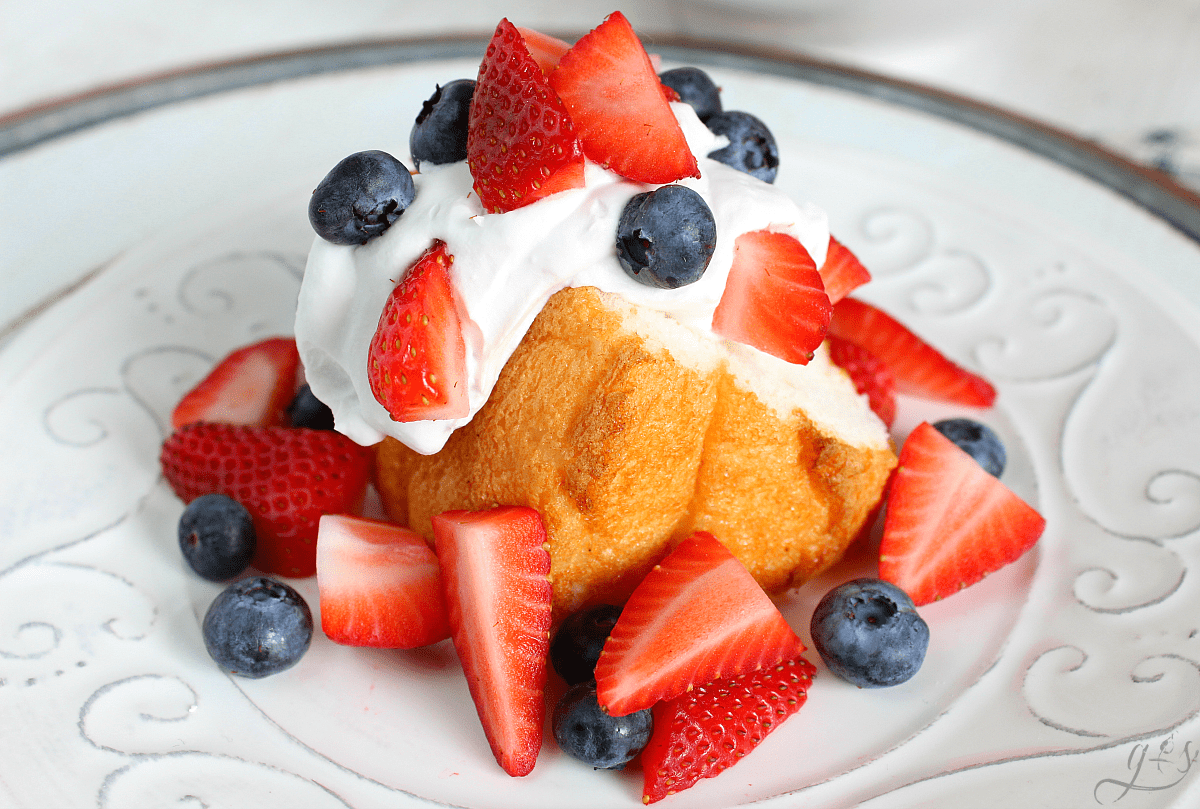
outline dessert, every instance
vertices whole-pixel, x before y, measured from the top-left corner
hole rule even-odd
[[[564,53],[547,79],[540,66],[531,68],[562,97],[547,108],[561,124],[536,142],[565,142],[561,149],[504,169],[499,151],[441,165],[422,160],[411,201],[387,231],[360,245],[314,242],[297,308],[297,342],[312,391],[332,408],[338,430],[377,450],[377,485],[389,516],[431,538],[433,516],[451,509],[483,509],[497,504],[531,506],[541,515],[549,535],[555,613],[560,617],[595,600],[621,602],[670,548],[698,529],[716,535],[769,591],[800,584],[836,561],[872,512],[895,460],[886,429],[822,345],[831,310],[820,272],[832,243],[823,211],[794,201],[765,181],[710,157],[726,143],[654,80],[646,95],[635,91],[640,43],[618,36],[623,19],[616,15]],[[712,256],[683,273],[661,270],[669,262],[622,232],[652,232],[655,218],[697,205],[710,212],[715,238],[697,236]],[[398,380],[419,376],[412,363],[367,368],[413,317],[432,324],[412,353],[438,381],[403,403]],[[504,136],[490,80],[492,54],[481,68],[467,141]],[[634,113],[595,105],[607,73],[618,76]],[[621,116],[635,113],[667,132],[652,148],[630,136]],[[492,46],[508,65],[521,42],[519,32],[502,22]],[[688,208],[662,230],[673,234],[703,218]],[[597,52],[613,69],[595,76],[586,64]],[[781,308],[803,323],[776,324]],[[501,188],[495,169],[518,180]],[[528,140],[516,139],[504,154],[523,150]],[[692,244],[671,249],[693,261]]]

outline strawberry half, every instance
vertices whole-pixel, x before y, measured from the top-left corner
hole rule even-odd
[[[894,318],[874,306],[852,298],[844,298],[835,305],[829,334],[863,346],[887,366],[894,376],[898,392],[923,398],[982,408],[990,407],[994,403],[996,391],[988,381],[954,363]]]
[[[508,212],[556,192],[583,186],[585,161],[572,119],[518,30],[505,18],[498,25],[481,64],[469,114],[467,158],[476,191],[486,212]]]
[[[544,700],[551,615],[550,555],[546,549],[547,538],[539,513],[527,507],[500,507],[484,512],[452,511],[433,517],[436,551],[441,567],[453,640],[486,736],[498,763],[509,775],[522,776],[532,771],[541,747],[544,719]]]
[[[669,183],[684,177],[700,177],[698,164],[688,145],[649,57],[629,22],[620,12],[614,12],[596,28],[575,43],[561,58],[549,78],[551,85],[561,98],[573,120],[588,158],[631,180],[656,184]]]
[[[631,595],[609,637],[595,669],[599,706],[616,717],[651,707],[656,702],[678,696],[694,686],[720,678],[735,676],[797,656],[805,648],[773,603],[742,564],[714,536],[700,530],[682,542],[648,574]]]
[[[393,290],[386,302],[368,352],[368,380],[373,393],[395,421],[402,422],[463,417],[469,413],[466,379],[466,355],[460,320],[449,275],[449,266],[453,261],[443,241],[436,241],[414,264]]]
[[[173,430],[197,420],[257,426],[282,426],[288,423],[286,408],[295,394],[299,356],[294,338],[274,337],[238,349],[227,356],[202,380],[181,399],[172,412],[171,421]]]
[[[816,668],[802,657],[796,658],[750,673],[699,685],[685,694],[653,706],[653,735],[641,754],[644,776],[643,802],[649,804],[693,786],[699,779],[714,777],[741,760],[778,726],[803,706]]]
[[[415,648],[435,643],[450,636],[447,611],[437,558],[422,536],[400,525],[341,514],[320,517],[316,561],[322,630],[335,643],[359,647]]]
[[[831,336],[828,338],[831,361],[847,372],[858,394],[867,395],[870,407],[886,426],[891,427],[896,415],[895,381],[888,367],[866,349],[852,342]]]
[[[921,423],[906,439],[891,484],[880,550],[879,577],[904,589],[918,606],[949,596],[1019,558],[1037,542],[1045,527],[1045,519],[967,454],[928,423]]]
[[[549,75],[557,65],[562,56],[570,49],[570,44],[560,39],[529,28],[517,26],[517,30],[521,36],[529,53],[545,74]]]
[[[825,289],[831,302],[835,304],[856,288],[872,280],[869,272],[853,253],[831,235],[825,261],[819,270],[823,280]]]
[[[784,233],[763,230],[742,234],[735,241],[733,261],[722,297],[714,313],[712,326],[714,331],[723,337],[741,342],[795,364],[807,364],[824,339],[829,326],[832,309],[819,272],[809,253],[798,240]]]
[[[159,460],[166,480],[185,504],[205,493],[223,493],[240,502],[252,514],[258,542],[252,564],[262,572],[298,577],[314,574],[318,521],[323,514],[355,512],[361,505],[373,464],[373,451],[333,431],[278,427],[255,427],[198,422],[177,429],[164,443]]]

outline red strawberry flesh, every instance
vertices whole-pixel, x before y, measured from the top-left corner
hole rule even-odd
[[[441,566],[453,640],[486,736],[498,763],[509,775],[522,776],[533,770],[541,744],[545,712],[544,700],[551,615],[550,557],[546,547],[547,537],[539,514],[525,507],[500,507],[484,512],[452,511],[433,517],[436,552]]]
[[[197,421],[207,421],[256,426],[281,426],[287,423],[286,408],[295,394],[299,357],[294,339],[289,337],[273,337],[237,349],[218,363],[209,374],[183,397],[172,412],[172,429]]]
[[[847,372],[859,395],[867,395],[872,411],[890,428],[894,421],[896,413],[895,382],[890,370],[876,357],[864,348],[852,342],[832,336],[828,338],[831,361]]]
[[[871,277],[868,271],[853,253],[835,238],[831,236],[829,242],[826,258],[820,270],[825,289],[831,302],[835,304],[856,288],[870,281]]]
[[[921,423],[906,439],[891,483],[880,550],[880,577],[904,589],[918,606],[949,596],[1018,559],[1038,541],[1046,525],[1043,517],[973,459],[928,423]]]

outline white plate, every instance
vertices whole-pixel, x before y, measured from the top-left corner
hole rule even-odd
[[[532,776],[508,779],[492,761],[454,656],[447,644],[412,653],[337,648],[320,637],[298,667],[262,682],[229,678],[206,659],[197,622],[217,589],[185,571],[173,538],[180,505],[158,475],[157,454],[171,405],[220,355],[254,338],[287,332],[310,235],[304,213],[307,190],[343,155],[368,147],[405,154],[409,122],[435,82],[473,75],[476,61],[438,43],[398,51],[408,61],[240,87],[217,70],[215,93],[108,119],[69,135],[70,120],[37,146],[16,148],[0,164],[0,185],[20,189],[40,215],[15,219],[16,203],[3,210],[15,303],[0,362],[0,717],[0,803],[16,806],[613,807],[638,805],[640,774],[596,772],[562,757],[549,741]],[[1190,772],[1200,746],[1200,396],[1200,248],[1194,199],[1074,142],[965,102],[831,67],[674,48],[670,58],[710,65],[727,103],[766,118],[781,142],[780,186],[829,209],[834,229],[876,274],[866,291],[954,357],[997,382],[999,404],[976,416],[999,429],[1013,457],[1003,479],[1049,519],[1038,549],[972,589],[923,610],[934,639],[919,676],[891,690],[856,690],[821,670],[805,707],[740,765],[661,804],[665,807],[776,806],[1195,806],[1200,778]],[[805,640],[810,609],[827,586],[874,567],[865,547],[817,583],[781,601]],[[904,399],[896,439],[921,420],[959,411]],[[363,48],[317,53],[310,71],[343,67]],[[316,603],[312,580],[298,585]]]

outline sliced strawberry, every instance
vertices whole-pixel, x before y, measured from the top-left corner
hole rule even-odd
[[[197,421],[206,421],[258,426],[277,426],[288,424],[286,409],[295,392],[299,357],[294,339],[289,337],[273,337],[238,349],[226,357],[176,405],[171,417],[172,429]]]
[[[570,115],[515,27],[506,18],[499,23],[481,64],[469,114],[467,150],[469,167],[474,181],[474,187],[486,212],[505,212],[527,205],[550,194],[583,186],[585,160]]]
[[[396,422],[457,418],[468,415],[465,344],[449,274],[449,265],[454,261],[443,242],[435,240],[434,245],[419,258],[395,288],[386,302],[368,352],[368,380],[376,398]]]
[[[1037,542],[1046,525],[1042,516],[927,422],[920,425],[909,435],[901,451],[898,467],[891,483],[880,550],[880,577],[904,589],[918,606],[949,596],[1019,558]]]
[[[557,38],[526,27],[517,27],[529,53],[542,70],[544,74],[549,75],[557,65],[562,56],[569,50],[570,44]]]
[[[741,760],[770,733],[804,705],[816,668],[801,656],[749,673],[700,685],[679,697],[656,704],[653,709],[653,730],[651,738],[641,755],[644,775],[643,803],[649,804],[688,788],[702,778],[714,777]]]
[[[856,288],[870,281],[871,275],[853,253],[831,235],[829,242],[826,258],[820,269],[825,288],[831,302],[835,304]]]
[[[815,263],[801,243],[787,234],[763,230],[742,234],[735,241],[733,261],[722,297],[713,315],[713,330],[723,337],[745,343],[775,356],[796,364],[807,364],[824,339],[831,318],[831,306]]]
[[[659,184],[700,175],[698,164],[671,109],[650,59],[629,22],[620,12],[614,12],[603,23],[579,40],[561,58],[550,78],[550,84],[562,99],[578,130],[585,154],[591,159],[625,177],[639,182]]]
[[[499,765],[512,776],[527,775],[533,768],[541,746],[551,611],[550,558],[545,546],[547,538],[539,513],[527,507],[500,507],[484,512],[452,511],[433,517],[436,554],[440,561],[454,645],[459,657],[486,736]]]
[[[847,372],[858,393],[867,395],[871,408],[882,421],[890,428],[894,421],[896,413],[895,381],[888,367],[866,349],[852,342],[834,336],[828,337],[831,361]]]
[[[954,363],[894,318],[874,306],[852,298],[843,298],[835,306],[829,334],[861,345],[888,366],[895,379],[898,392],[923,398],[977,407],[989,407],[994,403],[996,391],[988,381]]]
[[[415,648],[435,643],[450,636],[447,611],[437,558],[422,536],[401,525],[340,514],[320,517],[316,562],[322,630],[335,643],[359,647]]]
[[[257,542],[253,565],[263,572],[300,577],[314,574],[319,517],[328,513],[352,513],[360,509],[373,464],[373,451],[334,431],[279,427],[254,427],[198,422],[179,428],[165,441],[159,458],[164,475],[173,490],[186,503],[205,493],[223,493],[245,505],[254,520]]]
[[[681,543],[636,587],[606,642],[595,671],[599,704],[611,715],[625,715],[682,694],[690,688],[716,679],[735,676],[797,656],[805,648],[773,603],[742,564],[712,535],[700,530]]]

